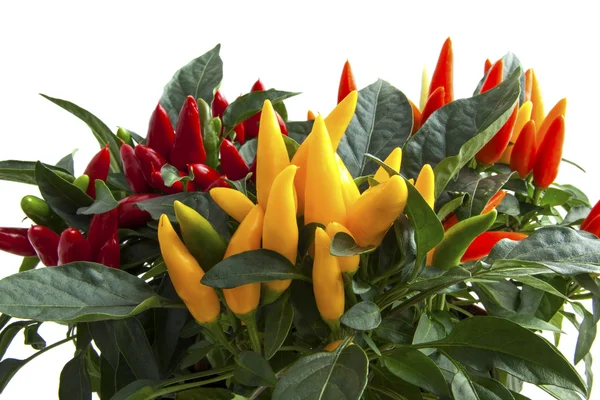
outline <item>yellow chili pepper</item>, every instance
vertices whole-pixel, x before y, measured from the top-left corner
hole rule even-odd
[[[532,109],[532,101],[526,101],[519,109],[509,144],[498,162],[506,164],[510,164],[510,158],[512,154],[513,149],[522,129],[527,122],[531,119]]]
[[[176,291],[194,318],[199,322],[204,324],[208,324],[216,321],[220,313],[220,305],[219,300],[215,291],[212,287],[206,286],[200,283],[204,275],[204,271],[179,238],[167,216],[164,213],[159,219],[158,234],[159,244],[163,258],[167,267],[169,276]]]
[[[296,217],[297,212],[295,198],[294,180],[298,167],[294,165],[290,165],[279,174],[275,179],[272,186],[268,206],[265,212],[262,236],[263,242],[263,248],[275,251],[286,257],[291,263],[295,264],[297,255],[299,235]],[[265,291],[263,298],[263,303],[268,304],[277,299],[291,284],[291,280],[275,280],[277,281],[264,282],[263,287]]]
[[[305,224],[316,222],[326,225],[330,222],[345,222],[346,210],[342,190],[340,174],[328,132],[322,117],[318,116],[314,123],[306,167],[307,171],[306,176],[304,220]]]
[[[401,171],[400,170],[402,158],[402,151],[400,147],[395,147],[383,162],[389,166],[397,172]],[[389,179],[389,174],[384,168],[380,166],[376,172],[374,178],[377,182],[382,183]]]
[[[350,173],[342,160],[336,152],[335,156],[340,176],[343,197],[346,208],[352,205],[360,196],[360,192],[353,179]]]
[[[247,251],[260,249],[264,214],[260,205],[255,205],[247,216],[239,226],[231,238],[224,256],[224,260],[229,257]],[[223,289],[223,293],[227,304],[230,310],[239,317],[255,311],[260,301],[260,283],[250,283],[229,289]]]
[[[260,120],[257,152],[256,156],[257,162],[256,186],[258,203],[266,210],[270,190],[275,177],[290,164],[288,154],[280,128],[276,114],[270,101],[265,99]]]
[[[429,95],[430,78],[428,74],[426,66],[424,66],[422,71],[421,82],[421,89],[419,107],[420,110],[423,111],[427,102]]]
[[[345,300],[344,285],[341,271],[336,257],[330,254],[330,246],[331,240],[328,234],[322,228],[317,228],[315,232],[315,256],[312,273],[313,283],[313,287],[316,303],[320,314],[323,319],[330,324],[335,323],[344,314]]]
[[[416,180],[415,187],[423,197],[429,206],[433,209],[435,202],[435,179],[433,170],[429,164],[424,164]]]
[[[210,195],[220,208],[237,221],[241,223],[254,206],[254,203],[239,191],[234,189],[221,187],[217,187],[210,190]]]
[[[343,273],[354,274],[359,267],[360,259],[360,255],[352,255],[354,256],[341,257],[337,257],[340,269]],[[341,224],[336,222],[330,222],[326,227],[326,231],[332,240],[336,233],[343,232],[353,237],[354,238],[349,230]]]
[[[566,116],[567,98],[562,98],[564,99],[559,100],[555,106],[550,110],[539,126],[539,128],[536,133],[536,147],[539,148],[550,126],[558,116]],[[536,120],[536,124],[538,123]]]
[[[403,178],[398,175],[395,175],[385,182],[366,190],[348,211],[346,226],[354,236],[356,243],[360,246],[378,246],[383,239],[387,231],[396,219],[403,211],[407,201],[408,195],[407,187]]]
[[[537,123],[535,124],[539,126],[542,122],[545,116],[543,100],[540,87],[537,78],[533,69],[530,69],[531,73],[531,93],[532,111],[531,118]]]

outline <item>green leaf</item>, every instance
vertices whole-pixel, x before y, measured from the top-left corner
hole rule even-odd
[[[579,333],[575,349],[574,364],[576,365],[589,353],[596,336],[597,330],[596,322],[594,320],[594,316],[582,306],[578,303],[573,303],[573,307],[577,309],[584,317],[579,329]]]
[[[433,360],[428,357],[418,350],[407,348],[399,348],[394,350],[391,354],[385,356],[383,359],[384,364],[390,372],[407,382],[419,387],[423,388],[439,396],[447,396],[449,393],[447,385],[443,375]]]
[[[294,279],[309,280],[307,277],[299,273],[288,259],[277,252],[265,249],[260,249],[240,253],[227,258],[214,266],[207,272],[202,279],[202,284],[216,288],[231,288],[250,283],[265,282],[277,280]]]
[[[286,371],[279,381],[272,396],[272,400],[297,400],[308,399],[335,400],[356,400],[360,399],[367,383],[368,359],[365,353],[359,346],[351,345],[342,350],[338,350],[332,353],[326,352],[321,352],[302,358]]]
[[[574,199],[580,200],[583,204],[582,205],[586,206],[591,207],[591,205],[589,199],[585,193],[583,191],[576,187],[570,184],[560,184],[554,183],[553,186],[554,186],[568,192],[572,194]]]
[[[159,369],[151,347],[146,336],[144,328],[140,322],[134,317],[115,321],[114,326],[116,340],[119,349],[137,379],[149,379],[156,380],[160,379]]]
[[[288,135],[298,143],[302,143],[310,133],[312,129],[314,121],[308,120],[310,121],[290,121],[286,122],[286,126],[288,130]]]
[[[449,201],[442,206],[437,213],[438,219],[442,221],[452,212],[453,212],[463,205],[466,196],[464,193],[459,196]]]
[[[226,389],[220,388],[201,388],[196,388],[179,392],[177,394],[177,400],[247,400],[247,398],[236,394]]]
[[[179,113],[187,97],[191,95],[194,99],[201,98],[208,104],[212,104],[213,97],[217,87],[221,84],[223,73],[222,69],[223,65],[219,53],[221,44],[217,44],[214,48],[197,58],[191,61],[186,65],[177,71],[172,78],[165,86],[159,103],[165,108],[169,115],[172,125],[176,126]]]
[[[105,123],[88,111],[68,101],[40,94],[45,98],[74,115],[87,124],[96,138],[102,149],[108,142],[111,157],[110,158],[110,170],[114,172],[121,172],[121,165],[120,150],[116,136]]]
[[[0,394],[2,393],[6,386],[14,376],[28,361],[27,359],[24,360],[9,358],[3,359],[0,363]]]
[[[0,180],[36,185],[38,184],[35,175],[36,164],[39,162],[9,160],[4,161],[0,161]],[[68,171],[62,168],[42,163],[44,167],[52,171],[65,180],[71,182],[75,179]]]
[[[0,281],[0,312],[19,318],[62,322],[95,321],[107,319],[122,319],[139,313],[149,308],[161,306],[161,300],[144,281],[126,272],[90,262],[75,262],[56,267],[31,270],[6,277]]]
[[[358,101],[355,114],[339,144],[337,151],[353,177],[373,174],[379,166],[369,162],[364,153],[368,153],[378,158],[384,160],[392,149],[396,147],[402,147],[412,131],[413,121],[412,108],[406,96],[399,90],[387,82],[381,79],[362,89],[358,93]]]
[[[42,323],[34,323],[36,324],[26,326],[24,331],[25,339],[25,345],[29,345],[36,350],[40,350],[46,347],[46,342],[38,332],[38,330]]]
[[[409,288],[413,290],[424,291],[432,289],[432,288],[447,287],[466,280],[470,279],[472,275],[469,271],[461,267],[454,267],[448,270],[443,270],[431,268],[428,267],[425,271],[428,275],[424,274],[419,279],[409,285]]]
[[[586,388],[585,384],[574,368],[555,347],[531,331],[505,319],[494,317],[485,317],[477,316],[462,320],[446,338],[436,342],[421,344],[419,348],[432,347],[443,351],[453,358],[479,371],[487,371],[493,368],[502,370],[524,381],[539,385],[553,385],[586,393]]]
[[[368,301],[363,301],[356,304],[343,314],[340,321],[344,325],[353,329],[365,331],[373,330],[379,326],[382,320],[379,307],[375,303]]]
[[[161,176],[166,187],[171,187],[175,183],[180,181],[185,177],[181,177],[178,169],[173,166],[169,164],[166,164],[161,167]]]
[[[111,192],[106,185],[102,180],[95,180],[96,198],[93,203],[93,204],[87,207],[82,207],[77,210],[78,214],[88,215],[99,214],[105,213],[114,209],[118,207],[118,203],[113,196]]]
[[[260,355],[252,351],[243,351],[236,356],[235,360],[237,365],[234,371],[234,379],[238,382],[244,385],[253,387],[264,386],[274,387],[277,383],[277,379],[269,363]]]
[[[139,379],[141,380],[136,380],[130,383],[121,389],[110,398],[112,400],[145,400],[152,397],[152,395],[155,391],[154,387],[157,383],[156,381],[147,379]]]
[[[269,100],[273,104],[279,103],[286,99],[301,93],[299,93],[282,91],[273,89],[268,90],[252,92],[239,97],[228,106],[225,111],[222,118],[226,133],[229,133],[236,126],[240,123],[251,117],[262,110],[263,104],[265,100]]]
[[[82,353],[79,353],[65,365],[61,372],[60,377],[59,396],[60,400],[78,400],[91,399],[92,398],[92,394],[89,381],[85,372],[85,361]]]
[[[0,359],[3,358],[8,348],[12,341],[21,330],[34,323],[34,321],[19,321],[9,324],[5,329],[0,332]]]
[[[443,324],[438,321],[426,312],[423,312],[420,317],[412,342],[414,344],[430,342],[442,339],[446,336],[446,330]],[[422,349],[419,351],[428,356],[433,353],[436,349]]]
[[[271,359],[279,349],[287,337],[293,321],[294,315],[294,311],[289,300],[289,292],[287,292],[274,303],[268,306],[266,310],[264,348],[265,356],[267,360]]]
[[[573,195],[567,191],[557,188],[551,187],[546,189],[540,203],[541,206],[548,206],[553,207],[562,205],[566,203]]]
[[[74,154],[76,153],[77,149],[75,149],[75,150],[61,159],[56,165],[57,168],[60,168],[68,172],[69,174],[74,176]]]
[[[292,160],[296,152],[300,146],[298,142],[294,140],[294,139],[284,135],[282,135],[282,137],[284,141],[288,155],[289,159]]]
[[[120,261],[121,261],[121,270],[128,270],[136,266],[138,266],[146,262],[154,262],[160,255],[160,247],[156,240],[146,239],[142,239],[140,240],[131,240],[121,247]]]
[[[339,257],[343,257],[370,253],[376,250],[375,246],[370,246],[362,247],[356,244],[352,236],[344,232],[337,232],[331,242],[330,249],[330,253],[335,256]]]
[[[421,391],[418,387],[407,382],[397,377],[386,369],[371,365],[370,367],[374,370],[375,374],[372,382],[396,393],[401,393],[401,397],[398,399],[405,400],[424,400]]]
[[[502,79],[503,81],[510,77],[515,70],[520,69],[521,71],[519,80],[521,89],[519,96],[519,104],[523,104],[525,101],[525,77],[522,71],[522,65],[520,61],[515,54],[509,52],[502,57],[503,63],[503,75]],[[479,83],[473,95],[478,95],[487,75],[485,74]]]
[[[202,340],[194,344],[187,349],[187,353],[183,360],[181,361],[180,368],[187,368],[192,366],[206,357],[209,352],[214,349],[221,346],[217,344],[213,344],[205,340]]]
[[[448,183],[475,155],[496,133],[508,119],[518,99],[520,91],[519,80],[522,70],[518,69],[503,82],[495,88],[484,93],[467,99],[459,99],[448,104],[436,111],[425,123],[414,136],[410,138],[404,147],[402,169],[405,177],[416,177],[424,164],[429,164],[433,167],[436,181],[436,198],[440,195]]]

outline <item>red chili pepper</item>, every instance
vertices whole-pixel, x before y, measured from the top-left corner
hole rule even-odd
[[[220,180],[221,176],[219,172],[212,168],[206,165],[202,164],[191,164],[188,166],[194,174],[194,182],[198,188],[202,191],[207,191],[214,182]]]
[[[500,59],[495,63],[494,63],[489,72],[480,89],[480,93],[483,93],[495,87],[501,83],[503,79],[503,71],[504,65],[502,59]]]
[[[256,182],[257,161],[256,157],[255,157],[249,169],[249,172],[252,173],[250,179],[252,182]]]
[[[169,159],[175,136],[174,130],[167,112],[159,103],[156,107],[152,114],[149,122],[147,138],[146,139],[146,145],[156,151],[166,159]]]
[[[536,186],[542,188],[546,188],[552,184],[557,177],[560,163],[562,158],[563,142],[564,144],[565,123],[564,116],[559,115],[551,124],[537,152],[536,158],[533,170],[533,181]]]
[[[145,193],[150,192],[151,188],[146,180],[141,166],[139,161],[135,155],[135,150],[129,145],[123,142],[120,149],[120,154],[123,165],[124,174],[129,186],[134,193]]]
[[[119,242],[116,236],[107,241],[101,248],[96,258],[96,262],[107,266],[113,268],[120,269],[120,247]]]
[[[418,107],[411,101],[409,100],[413,113],[413,127],[410,135],[414,135],[418,129],[419,129],[422,124],[422,114]]]
[[[147,146],[141,145],[137,145],[134,150],[137,160],[138,160],[147,183],[152,184],[152,173],[156,170],[160,170],[168,161],[163,157],[156,151]]]
[[[349,61],[347,60],[344,65],[340,80],[338,92],[338,104],[351,92],[357,89],[353,73]]]
[[[212,114],[213,118],[222,118],[224,112],[227,107],[228,107],[229,103],[220,91],[217,91],[214,96],[214,97],[211,108],[212,110]]]
[[[432,76],[429,91],[429,96],[431,96],[438,87],[443,87],[445,92],[444,104],[448,104],[454,100],[453,83],[453,58],[452,43],[449,37],[444,43],[439,56],[437,64]]]
[[[260,78],[252,85],[251,92],[262,91],[266,90],[266,89]]]
[[[0,250],[21,256],[35,256],[36,253],[29,240],[27,235],[28,229],[26,228],[0,228]]]
[[[102,246],[110,239],[118,234],[118,225],[119,217],[117,208],[101,214],[95,214],[92,218],[88,232],[87,238],[91,253],[91,258],[95,260],[99,256]]]
[[[492,63],[490,59],[486,59],[485,61],[484,68],[484,74],[487,74],[491,67],[492,67]]]
[[[58,246],[58,265],[61,265],[77,261],[92,261],[90,247],[87,241],[80,231],[74,228],[67,228],[61,233]]]
[[[147,193],[149,194],[139,194],[131,195],[120,200],[117,208],[118,210],[118,228],[124,228],[135,229],[144,226],[152,219],[150,214],[146,211],[140,209],[136,204],[136,203],[161,196],[160,194]]]
[[[506,122],[486,145],[477,153],[475,157],[478,162],[485,165],[490,165],[496,162],[500,159],[510,140],[516,120],[518,109],[516,105],[511,114]]]
[[[234,128],[235,134],[236,132],[235,141],[241,144],[245,143],[246,134],[245,136],[245,127],[244,123],[240,123]]]
[[[237,180],[242,179],[249,173],[249,169],[244,160],[235,146],[230,141],[226,139],[222,141],[220,148],[221,171],[232,180]]]
[[[445,101],[445,88],[441,86],[436,89],[433,92],[428,98],[424,108],[421,115],[421,126],[425,124],[426,120],[431,116],[431,114],[446,104]]]
[[[203,143],[198,106],[193,96],[188,96],[181,109],[176,128],[176,133],[174,142],[169,160],[173,166],[180,170],[187,170],[187,164],[198,163],[204,163],[206,160],[206,152]]]
[[[110,164],[110,153],[107,144],[104,148],[99,151],[91,160],[88,164],[83,174],[89,176],[89,184],[86,193],[95,200],[96,195],[95,186],[95,180],[101,180],[105,182],[108,177],[109,170]]]
[[[165,185],[164,181],[162,177],[161,171],[154,170],[151,175],[151,185],[155,188],[164,192],[168,194],[172,194],[181,193],[183,190],[183,185],[181,181],[174,182],[172,186],[169,187]],[[195,190],[194,186],[190,187],[188,182],[186,186],[187,189],[193,188],[191,191]],[[179,176],[188,176],[180,171]]]
[[[536,157],[536,126],[534,120],[529,120],[523,127],[513,148],[510,161],[510,167],[512,171],[516,171],[523,180],[533,169]]]
[[[243,122],[244,126],[244,140],[252,139],[257,137],[259,132],[259,125],[260,119],[262,112],[258,112],[258,113],[250,117],[245,121]],[[284,135],[288,136],[288,131],[286,126],[281,116],[277,113],[276,113],[281,131]],[[259,78],[252,87],[251,92],[264,91],[265,87]]]
[[[283,119],[279,113],[275,112],[279,125],[281,133],[286,136],[288,136],[288,130],[284,120]]]
[[[581,224],[579,229],[586,230],[587,226],[598,216],[600,215],[600,199],[593,207],[587,216]]]
[[[489,199],[482,211],[481,214],[485,214],[495,209],[503,200],[507,193],[506,191],[500,190]],[[444,231],[448,230],[459,222],[456,214],[453,212],[446,217],[442,223],[443,225]]]
[[[58,248],[60,236],[49,228],[38,225],[32,225],[27,232],[27,236],[41,262],[46,266],[54,266],[58,265]]]
[[[209,186],[206,191],[208,192],[212,189],[216,187],[223,187],[228,188],[231,186],[223,179],[230,179],[225,175],[223,175]]]
[[[464,262],[478,260],[488,255],[496,243],[503,239],[508,239],[518,241],[527,238],[527,235],[522,233],[516,232],[494,231],[488,231],[480,235],[471,243],[462,257],[460,262]]]

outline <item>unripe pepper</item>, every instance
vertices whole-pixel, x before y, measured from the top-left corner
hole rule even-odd
[[[296,196],[294,186],[294,179],[298,166],[290,165],[283,170],[275,179],[272,186],[270,195],[271,197],[264,215],[264,220],[262,236],[262,240],[263,248],[275,251],[284,256],[295,266],[297,256],[299,235],[296,217],[297,212],[296,207]],[[276,280],[262,284],[265,290],[264,303],[268,304],[277,299],[291,284],[291,280]]]
[[[328,234],[321,228],[317,228],[315,232],[315,255],[312,273],[314,295],[319,312],[323,320],[330,324],[338,320],[343,315],[345,306],[345,300],[344,285],[341,271],[338,263],[338,259],[330,253],[330,248],[331,240]]]
[[[168,161],[175,138],[175,134],[170,119],[166,110],[158,103],[150,118],[146,140],[146,145],[157,152]]]
[[[546,188],[552,184],[556,178],[558,174],[559,167],[562,157],[565,129],[565,123],[563,115],[559,115],[550,126],[539,148],[538,148],[533,171],[533,181],[536,186],[540,188]]]
[[[273,107],[269,100],[265,100],[262,110],[260,122],[260,133],[258,139],[256,158],[257,165],[256,182],[256,186],[258,202],[264,210],[266,208],[272,183],[277,175],[290,164],[286,147],[283,139],[281,133]]]
[[[90,179],[88,175],[84,174],[82,174],[82,175],[78,177],[73,181],[73,185],[77,187],[83,191],[84,192],[86,192],[90,182]]]
[[[397,147],[392,150],[384,161],[384,163],[391,167],[394,171],[399,172],[400,170],[402,158],[402,151],[400,147]],[[388,180],[390,176],[386,169],[380,166],[376,172],[374,178],[377,182],[382,183]]]
[[[489,165],[493,164],[499,160],[504,152],[511,138],[515,123],[519,107],[515,106],[511,114],[506,122],[492,138],[489,142],[484,145],[475,156],[476,160],[480,163],[485,165]]]
[[[537,122],[539,127],[536,134],[536,144],[538,147],[540,146],[550,127],[550,126],[558,116],[566,116],[567,99],[563,98],[549,111],[548,115],[544,118],[543,122]]]
[[[435,178],[433,170],[429,164],[424,164],[417,178],[414,186],[419,192],[423,197],[429,206],[433,209],[435,202]]]
[[[483,93],[495,87],[501,83],[503,79],[503,71],[504,67],[503,60],[499,59],[496,63],[493,64],[483,83],[479,93]]]
[[[117,237],[113,237],[106,242],[101,248],[95,260],[99,263],[111,268],[120,269],[120,246]]]
[[[254,203],[241,192],[235,189],[218,187],[210,190],[210,195],[220,208],[237,221],[241,223],[252,209],[254,207]]]
[[[500,190],[491,197],[486,204],[482,210],[481,214],[485,214],[495,209],[502,201],[506,195],[506,191]],[[456,214],[452,212],[448,216],[443,222],[443,227],[445,231],[446,231],[455,225],[459,222]]]
[[[539,83],[533,69],[530,69],[531,73],[531,91],[532,113],[531,118],[535,121],[538,126],[543,122],[545,114],[543,100]]]
[[[118,224],[119,228],[124,228],[135,229],[144,226],[152,219],[150,214],[146,211],[140,209],[136,204],[137,203],[153,198],[161,196],[160,194],[137,194],[135,195],[131,195],[120,200],[117,208],[118,210]]]
[[[101,180],[105,182],[108,177],[109,170],[110,164],[110,153],[107,144],[104,148],[99,151],[91,160],[88,164],[84,172],[89,178],[89,184],[86,191],[87,194],[94,199],[96,195],[95,188],[95,180]]]
[[[424,108],[421,115],[421,120],[420,122],[421,126],[425,124],[426,120],[437,110],[445,105],[445,91],[443,87],[438,87],[428,98]]]
[[[239,226],[232,237],[227,247],[224,257],[225,259],[231,256],[247,251],[256,250],[260,248],[264,214],[260,205],[255,205],[252,210]],[[260,301],[260,293],[261,287],[260,283],[251,283],[228,289],[223,289],[223,293],[229,309],[236,315],[241,316],[248,314],[256,310]]]
[[[530,120],[523,128],[516,142],[513,147],[510,162],[510,167],[512,171],[516,171],[523,180],[533,169],[536,157],[536,128],[534,120]]]
[[[156,151],[149,147],[144,145],[137,145],[134,150],[137,160],[138,160],[147,183],[151,184],[152,180],[152,173],[155,171],[160,171],[163,165],[167,164],[167,160],[161,155]]]
[[[101,253],[102,247],[111,239],[118,236],[118,223],[119,221],[118,208],[117,208],[101,214],[96,214],[92,217],[87,235],[87,239],[90,249],[92,260],[96,260]]]
[[[216,321],[220,313],[220,305],[218,297],[214,289],[199,282],[204,277],[204,271],[179,238],[167,216],[163,214],[160,218],[158,228],[158,236],[161,253],[166,264],[169,276],[176,291],[196,321],[206,324]]]
[[[58,248],[60,237],[58,234],[43,226],[37,225],[32,225],[27,232],[27,236],[37,255],[41,261],[45,266],[58,266]]]
[[[135,193],[146,193],[152,190],[146,179],[138,159],[135,155],[135,150],[130,145],[123,143],[120,149],[120,154],[123,166],[124,174],[131,190]]]
[[[369,245],[378,246],[383,239],[387,231],[398,217],[403,213],[408,197],[408,192],[406,184],[403,178],[398,175],[395,175],[385,182],[366,190],[354,204],[348,210],[347,221],[345,225],[355,238],[357,244],[364,247]]]
[[[532,104],[529,100],[520,106],[517,115],[511,138],[507,147],[498,162],[506,164],[510,164],[512,152],[522,130],[526,123],[531,120],[531,116]]]
[[[58,265],[61,265],[77,261],[92,261],[90,247],[87,241],[80,231],[74,228],[67,228],[61,233],[58,246]]]
[[[245,178],[249,171],[249,169],[236,147],[228,139],[224,139],[221,144],[220,148],[221,170],[230,180],[237,180]]]
[[[360,196],[360,192],[350,173],[339,155],[335,152],[335,157],[340,177],[343,198],[346,209],[352,205]],[[297,202],[300,204],[300,201]]]
[[[462,258],[469,246],[475,239],[478,236],[489,229],[495,221],[497,216],[497,210],[465,219],[459,222],[445,232],[443,240],[435,247],[431,263],[432,266],[444,269],[448,269],[456,265],[460,264]]]
[[[496,243],[504,239],[509,239],[514,241],[518,241],[528,237],[527,235],[522,233],[516,232],[494,231],[489,231],[483,233],[476,237],[468,247],[461,259],[461,262],[466,262],[480,259],[488,255]]]
[[[125,143],[133,147],[134,143],[130,133],[128,131],[121,127],[119,127],[116,134],[117,138],[121,140],[121,143]]]
[[[338,98],[337,102],[339,103],[351,92],[357,89],[353,73],[352,72],[351,66],[348,60],[347,60],[344,65],[340,80],[338,91]]]
[[[169,160],[173,166],[182,171],[187,171],[187,164],[205,163],[206,159],[206,153],[203,142],[198,106],[196,101],[193,96],[188,96],[184,103],[180,112],[176,128],[176,134]]]
[[[28,238],[28,228],[18,228],[4,227],[0,229],[0,250],[24,257],[35,256],[36,253]]]
[[[202,164],[188,164],[188,169],[192,171],[194,175],[194,182],[198,188],[202,191],[206,191],[216,182],[220,180],[221,174],[216,170],[206,165]]]
[[[308,151],[305,196],[305,204],[304,217],[305,225],[314,222],[326,225],[330,222],[344,222],[346,218],[346,209],[343,196],[339,171],[329,135],[323,118],[319,115],[314,123]]]
[[[28,195],[23,197],[20,204],[23,211],[27,216],[30,219],[36,224],[47,227],[57,232],[62,232],[67,226],[63,220],[51,209],[45,200],[32,195]]]
[[[342,273],[347,273],[353,275],[359,267],[360,259],[360,255],[352,255],[354,256],[337,257],[339,267]],[[341,224],[336,222],[330,222],[326,227],[326,232],[332,241],[336,233],[342,232],[347,234],[354,238],[349,230]]]
[[[443,87],[445,95],[444,98],[444,104],[450,103],[454,100],[453,83],[453,58],[452,43],[450,38],[448,38],[444,43],[440,53],[436,67],[432,75],[431,82],[429,89],[429,96],[439,87]]]
[[[429,96],[430,79],[428,73],[426,66],[424,66],[422,71],[421,78],[421,88],[420,95],[419,108],[421,112],[423,111]]]
[[[227,246],[225,240],[218,234],[209,221],[193,209],[179,201],[174,201],[174,206],[175,214],[180,227],[182,239],[186,247],[189,251],[196,259],[201,266],[207,271],[223,259]]]

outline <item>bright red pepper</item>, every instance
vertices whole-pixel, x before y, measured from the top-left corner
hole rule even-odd
[[[210,186],[221,178],[221,174],[214,169],[203,164],[191,164],[188,166],[194,174],[194,182],[201,191],[207,191]]]
[[[508,239],[518,241],[527,238],[527,235],[522,233],[516,232],[494,231],[488,231],[480,235],[471,243],[462,257],[460,262],[464,262],[478,260],[488,255],[496,243],[503,239]]]
[[[265,86],[264,85],[260,79],[258,79],[253,85],[251,89],[251,92],[262,91],[266,90]]]
[[[489,199],[482,211],[481,214],[485,214],[495,209],[503,200],[507,193],[506,191],[500,190]],[[455,225],[459,222],[456,215],[453,211],[445,218],[442,224],[445,231],[449,229]]]
[[[54,266],[58,265],[58,248],[60,236],[49,228],[38,225],[32,225],[27,232],[27,236],[37,255],[41,261],[45,266]]]
[[[206,152],[203,143],[198,106],[196,101],[193,96],[188,96],[181,109],[176,128],[176,133],[174,142],[169,159],[172,165],[178,169],[183,171],[187,171],[187,165],[195,163],[204,163],[206,160]]]
[[[137,203],[160,196],[162,195],[150,193],[148,194],[139,194],[131,195],[120,200],[117,208],[118,210],[118,228],[124,228],[135,229],[144,226],[152,219],[150,214],[146,211],[140,209],[136,204]]]
[[[29,240],[27,235],[28,229],[26,228],[0,228],[0,250],[21,256],[35,256],[36,253]]]
[[[228,107],[229,103],[220,91],[217,91],[214,96],[214,97],[211,108],[212,110],[212,114],[213,118],[217,118],[215,117],[221,118],[227,107]]]
[[[484,74],[487,74],[491,67],[492,67],[492,63],[490,59],[486,59],[485,61],[484,68]]]
[[[452,43],[449,37],[444,43],[439,56],[437,64],[432,76],[429,91],[429,96],[431,96],[438,87],[443,87],[445,95],[444,100],[444,104],[448,104],[454,100],[453,83],[453,58]]]
[[[104,148],[99,151],[91,160],[88,164],[83,174],[89,176],[89,184],[86,193],[95,200],[96,193],[95,188],[95,180],[101,180],[105,182],[107,180],[109,171],[110,163],[110,153],[107,144]]]
[[[119,269],[120,267],[120,247],[119,242],[117,236],[109,239],[102,247],[98,255],[95,259],[98,263],[105,265],[109,267]]]
[[[534,120],[529,120],[523,127],[513,148],[510,161],[510,167],[512,171],[516,171],[523,180],[533,169],[536,157],[536,126]]]
[[[587,216],[581,224],[579,229],[586,230],[587,226],[597,217],[600,215],[600,199],[593,207]]]
[[[135,150],[129,145],[123,142],[120,149],[120,154],[123,166],[125,177],[131,190],[135,193],[146,193],[152,190],[146,179],[139,161],[135,155]]]
[[[244,160],[237,149],[229,140],[226,139],[222,141],[220,148],[221,171],[232,180],[237,180],[245,178],[249,171],[249,169]]]
[[[357,89],[353,73],[349,61],[347,60],[344,65],[340,80],[338,92],[338,104],[351,92]]]
[[[445,101],[446,96],[445,95],[445,88],[441,86],[436,89],[433,92],[428,98],[425,106],[422,112],[421,116],[421,120],[420,122],[421,126],[425,124],[426,120],[431,116],[431,114],[446,104]]]
[[[169,187],[165,185],[162,175],[161,171],[156,170],[152,172],[151,179],[151,183],[153,187],[164,192],[168,194],[174,194],[183,192],[183,183],[180,181],[175,182]],[[190,192],[195,190],[195,184],[189,180],[186,185],[186,191]],[[179,174],[181,177],[188,176],[185,172],[179,171]]]
[[[90,247],[87,241],[80,231],[74,228],[67,228],[61,233],[58,246],[58,265],[61,265],[77,261],[92,261]]]
[[[118,225],[119,217],[117,208],[101,214],[95,214],[92,218],[88,232],[87,238],[91,253],[91,257],[94,261],[99,256],[102,246],[109,240],[118,235]]]
[[[283,135],[288,136],[288,130],[284,120],[283,119],[279,113],[275,112],[279,125],[281,132]]]
[[[152,184],[152,173],[157,170],[160,171],[163,165],[167,164],[167,160],[156,151],[147,146],[143,145],[137,145],[134,150],[136,157],[139,162],[142,172],[148,184]]]
[[[478,162],[485,165],[490,165],[498,161],[501,157],[509,143],[516,120],[518,111],[518,107],[515,106],[511,114],[506,122],[486,145],[477,153],[475,157]]]
[[[166,159],[169,159],[175,136],[174,130],[167,112],[159,103],[156,107],[152,114],[149,122],[147,138],[146,139],[146,145],[160,154]]]
[[[559,167],[562,157],[565,129],[565,121],[564,116],[559,115],[551,124],[537,152],[536,158],[533,170],[533,181],[536,186],[540,188],[546,188],[552,184],[556,178],[558,174]]]
[[[483,93],[489,90],[498,85],[502,82],[503,78],[503,71],[504,65],[502,59],[501,59],[494,63],[489,71],[485,80],[484,81],[480,90],[480,93]]]

